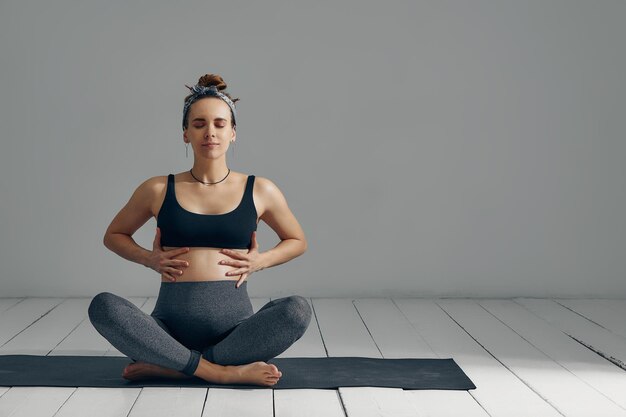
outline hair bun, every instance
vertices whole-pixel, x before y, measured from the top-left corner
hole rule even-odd
[[[227,85],[221,76],[217,74],[206,74],[201,76],[198,81],[198,85],[207,87],[212,86],[216,86],[218,90],[223,90],[227,88]]]

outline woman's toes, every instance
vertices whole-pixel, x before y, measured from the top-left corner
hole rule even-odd
[[[123,373],[124,376],[129,375],[131,372],[132,374],[133,367],[129,364],[124,368]]]
[[[277,367],[273,364],[270,364],[273,374],[277,376],[282,376],[282,372],[279,371]]]

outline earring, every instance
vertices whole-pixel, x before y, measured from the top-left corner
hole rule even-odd
[[[186,142],[185,144],[186,148],[186,156],[188,159],[188,152],[187,154],[188,149],[188,145],[190,145]]]

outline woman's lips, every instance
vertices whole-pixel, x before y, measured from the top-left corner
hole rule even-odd
[[[203,144],[202,146],[206,147],[213,148],[217,146],[219,146],[219,144]]]

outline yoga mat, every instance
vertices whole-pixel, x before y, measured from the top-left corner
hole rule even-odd
[[[312,357],[275,358],[266,362],[276,365],[283,375],[274,386],[211,383],[195,376],[187,379],[164,378],[156,377],[148,380],[130,381],[122,377],[122,370],[133,360],[123,356],[0,355],[0,386],[52,386],[75,387],[144,387],[155,386],[178,387],[253,388],[289,389],[300,388],[333,389],[340,387],[358,387],[362,386],[413,389],[467,390],[477,388],[452,358],[444,359],[417,359],[413,358],[387,359],[363,357]]]

